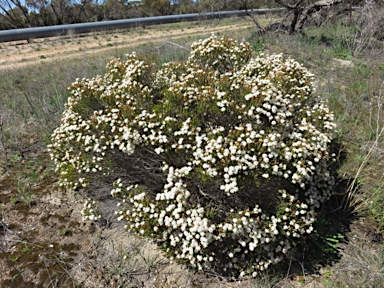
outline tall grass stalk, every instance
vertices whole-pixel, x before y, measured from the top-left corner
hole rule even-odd
[[[41,127],[42,127],[46,128],[43,130],[46,130],[47,126],[41,120],[41,116],[42,114],[46,122],[48,122],[46,117],[48,116],[40,113],[40,112],[35,105],[33,105],[30,99],[25,91],[23,91],[23,95],[24,95],[27,102],[31,108],[32,112],[36,117],[36,120],[40,123]]]
[[[384,82],[382,82],[377,99],[376,111],[374,111],[374,105],[371,101],[371,108],[369,113],[370,117],[369,121],[371,130],[374,132],[375,136],[374,142],[372,143],[368,152],[364,158],[357,171],[352,181],[348,187],[347,191],[342,204],[344,211],[352,207],[356,210],[365,206],[366,202],[356,195],[360,189],[360,185],[356,185],[357,182],[368,162],[377,148],[380,141],[380,139],[384,132],[384,126],[382,117],[383,97],[383,90]],[[372,123],[375,123],[375,127],[373,127]]]
[[[3,119],[1,114],[0,116],[0,133],[1,133],[0,137],[0,141],[3,147],[4,153],[5,162],[8,163],[8,158],[7,147],[6,147],[4,134],[3,127],[4,123],[3,125]]]

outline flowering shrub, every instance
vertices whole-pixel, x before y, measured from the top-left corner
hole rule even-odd
[[[86,199],[82,210],[81,209],[82,220],[85,221],[96,221],[100,219],[101,217],[97,209],[97,205],[96,202],[90,199]]]
[[[333,179],[326,167],[330,157],[327,150],[335,124],[326,103],[313,94],[313,76],[300,64],[281,55],[261,55],[250,60],[251,51],[249,46],[227,38],[218,39],[214,36],[192,45],[191,54],[187,62],[167,63],[159,70],[132,54],[127,56],[127,61],[115,60],[108,63],[106,76],[89,79],[78,80],[70,87],[71,95],[59,127],[54,131],[50,147],[51,155],[61,176],[61,184],[72,188],[86,187],[104,175],[114,175],[112,196],[120,198],[118,217],[127,221],[126,230],[159,240],[169,257],[199,269],[208,268],[255,276],[257,272],[281,260],[298,239],[312,232],[318,208],[330,196]]]
[[[192,50],[188,60],[189,63],[195,63],[206,69],[210,67],[219,72],[224,73],[230,71],[237,70],[246,63],[248,62],[252,55],[252,51],[250,47],[249,43],[239,43],[235,40],[227,37],[223,37],[219,41],[213,34],[212,37],[193,43],[191,47]]]

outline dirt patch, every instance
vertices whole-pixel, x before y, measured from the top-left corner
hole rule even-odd
[[[170,41],[189,36],[191,37],[199,35],[203,33],[224,33],[229,30],[232,32],[238,30],[247,29],[255,24],[250,24],[238,23],[240,24],[231,25],[229,29],[228,26],[199,26],[192,28],[187,28],[160,30],[155,26],[145,30],[140,28],[127,32],[95,33],[91,33],[83,35],[62,36],[40,39],[36,39],[33,44],[25,41],[15,41],[0,44],[0,70],[20,68],[41,63],[49,63],[54,60],[63,59],[61,60],[72,58],[86,54],[100,54],[110,50],[133,47],[141,45],[150,42],[159,42]]]

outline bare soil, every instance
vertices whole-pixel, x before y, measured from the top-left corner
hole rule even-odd
[[[160,30],[155,27],[150,29],[137,28],[132,31],[124,32],[92,33],[81,35],[70,35],[39,39],[35,39],[33,43],[29,43],[26,41],[16,41],[0,43],[0,70],[20,68],[41,63],[49,63],[53,60],[74,58],[79,55],[104,53],[108,50],[133,47],[150,42],[158,42],[171,41],[183,37],[200,35],[203,33],[215,33],[219,32],[224,33],[228,30],[228,26],[210,26],[209,27],[203,26],[197,26],[192,28],[188,28]],[[233,31],[245,29],[254,25],[250,23],[246,24],[242,23],[231,25],[230,28],[231,34]]]

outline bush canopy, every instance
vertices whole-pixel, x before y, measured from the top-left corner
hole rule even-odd
[[[127,230],[156,240],[170,258],[200,269],[207,268],[222,272],[253,276],[284,258],[290,249],[300,238],[313,232],[313,224],[321,204],[329,198],[334,181],[327,165],[330,159],[328,148],[335,127],[333,116],[326,103],[314,94],[313,75],[299,63],[282,55],[258,55],[252,58],[251,46],[226,37],[219,39],[214,35],[193,44],[188,61],[164,63],[160,69],[134,54],[128,55],[126,60],[115,59],[107,63],[107,74],[90,79],[77,80],[70,87],[71,94],[59,126],[54,132],[49,150],[61,177],[61,184],[76,189],[84,187],[95,188],[91,183],[110,181],[112,196],[121,198],[118,214],[120,220],[127,220]]]

